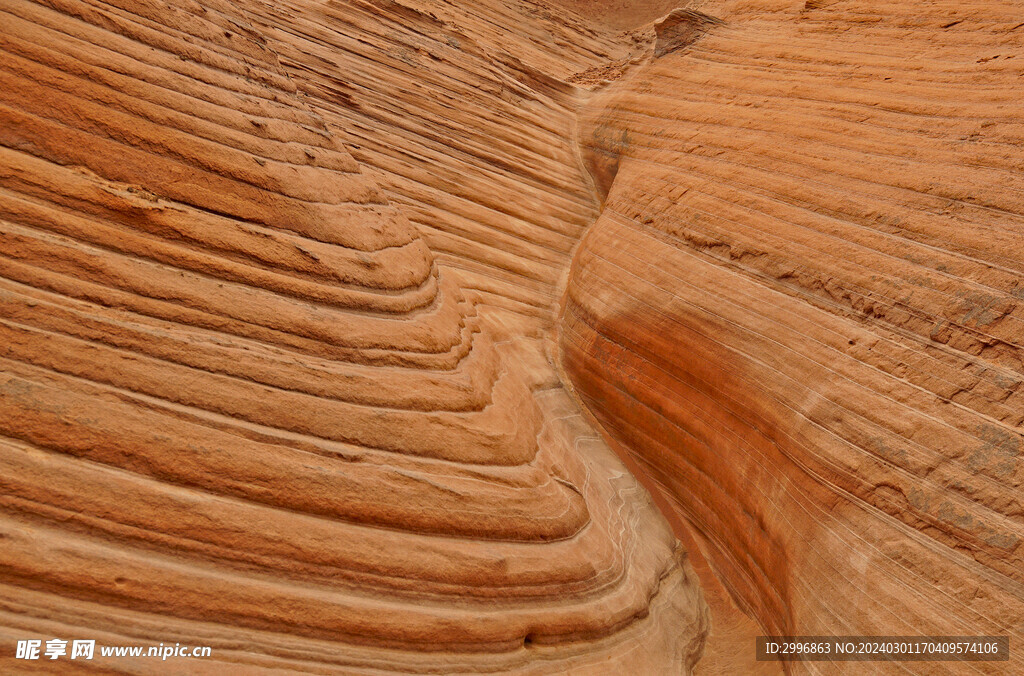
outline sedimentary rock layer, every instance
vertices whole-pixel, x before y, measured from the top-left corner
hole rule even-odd
[[[1021,455],[1024,414],[1024,159],[1020,97],[1024,44],[1019,5],[1009,2],[894,3],[844,1],[703,3],[701,11],[719,18],[699,38],[629,71],[619,82],[595,94],[579,123],[589,163],[608,191],[602,215],[586,235],[573,262],[561,331],[565,365],[580,397],[706,541],[712,562],[732,592],[770,634],[1009,634],[1014,645],[1024,638],[1024,466]],[[1020,673],[1024,655],[1016,650],[1010,663],[959,666],[963,673]],[[900,673],[943,672],[947,664],[872,665]],[[829,672],[822,664],[802,664],[798,670]]]
[[[57,636],[145,646],[163,642],[212,646],[213,658],[169,665],[199,671],[679,673],[694,665],[708,630],[707,612],[681,546],[584,413],[635,466],[677,523],[692,525],[715,573],[765,632],[799,634],[1005,634],[1024,639],[1022,426],[1024,422],[1024,159],[1019,87],[1024,71],[1024,27],[1014,2],[881,3],[875,0],[732,0],[675,7],[666,3],[417,0],[130,2],[126,0],[4,0],[0,19],[0,641]],[[963,667],[965,674],[1024,671],[1019,650],[1010,662]],[[946,664],[871,665],[901,673],[945,672]],[[142,669],[111,660],[99,669]],[[809,662],[794,671],[832,672]]]
[[[575,150],[575,112],[582,92],[563,81],[576,72],[626,55],[630,47],[580,23],[571,15],[537,2],[462,3],[432,0],[409,3],[246,0],[245,4],[311,106],[330,124],[358,161],[370,169],[388,195],[416,224],[442,267],[459,282],[468,298],[502,309],[519,332],[539,332],[551,325],[558,299],[558,283],[568,265],[570,253],[585,228],[597,218],[597,204]]]
[[[539,282],[520,302],[549,313],[558,263],[596,210],[574,162],[568,137],[545,126],[572,122],[547,110],[571,89],[541,76],[497,90],[543,139],[535,145],[506,140],[507,152],[547,153],[556,171],[501,176],[489,196],[483,169],[460,179],[479,182],[459,205],[426,182],[396,207],[339,141],[381,145],[362,155],[398,165],[400,155],[442,157],[416,134],[388,139],[337,111],[325,120],[327,92],[313,109],[288,72],[300,72],[306,36],[298,36],[286,71],[275,51],[294,27],[247,3],[177,1],[168,3],[6,0],[0,8],[0,640],[89,637],[110,644],[180,643],[212,646],[214,657],[170,666],[213,673],[228,669],[369,672],[552,671],[674,673],[693,665],[708,627],[703,603],[679,545],[645,493],[588,425],[543,358],[543,346],[517,327],[495,340],[457,278],[438,265],[428,243],[460,261],[463,241],[522,259],[522,270],[495,282],[493,293],[511,298],[516,274]],[[291,17],[332,46],[317,59],[378,39],[372,21],[410,16],[403,6],[350,4],[336,24],[313,26]],[[375,97],[381,116],[400,114],[384,100],[409,85],[398,61],[361,61],[379,87],[353,98]],[[478,112],[482,127],[465,144],[501,143],[502,111]],[[519,249],[482,236],[497,214],[511,241],[530,230]],[[453,51],[437,71],[453,87],[462,72]],[[438,121],[406,100],[408,122],[422,128]],[[549,197],[550,212],[531,209],[526,186]],[[398,206],[439,234],[423,239]],[[476,160],[433,165],[455,176]],[[486,64],[467,38],[463,53]],[[328,86],[316,72],[303,87]],[[487,255],[464,253],[484,270]],[[138,669],[113,660],[98,668]],[[467,233],[445,231],[458,219]],[[483,87],[476,73],[463,88]]]

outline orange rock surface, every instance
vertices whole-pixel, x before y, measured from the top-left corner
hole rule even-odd
[[[213,0],[162,4],[10,1],[0,6],[0,286],[2,349],[0,356],[0,630],[7,672],[25,668],[12,655],[15,638],[91,637],[109,645],[179,643],[212,646],[212,658],[168,661],[167,669],[209,673],[270,671],[606,673],[610,669],[686,671],[699,656],[708,623],[699,588],[668,525],[564,392],[536,337],[514,327],[496,335],[454,273],[441,268],[418,229],[342,145],[361,129],[312,99],[282,65],[297,69],[258,26],[259,7]],[[597,211],[578,177],[573,188],[552,188],[578,234]],[[409,8],[350,5],[349,11],[373,21],[421,21]],[[332,29],[341,41],[373,33],[373,23]],[[97,656],[93,669],[142,669]],[[375,75],[401,89],[397,64]],[[522,273],[554,282],[541,260]],[[405,139],[404,152],[423,152],[414,139]],[[515,204],[511,194],[492,197],[492,204]]]
[[[719,0],[686,4],[576,0],[284,0],[4,0],[0,7],[0,671],[26,669],[11,653],[18,638],[95,638],[106,645],[208,644],[212,658],[167,660],[174,673],[458,673],[701,674],[778,673],[778,665],[752,662],[756,634],[1009,634],[1013,646],[1024,636],[1022,477],[1024,266],[1020,84],[1024,71],[1024,19],[1011,1],[884,3],[874,0]],[[948,673],[948,663],[870,664],[878,672]],[[1024,656],[976,665],[962,673],[1019,673]],[[98,657],[93,668],[148,673],[144,664]],[[823,663],[796,663],[794,673],[856,673]]]
[[[1024,407],[1024,160],[1020,98],[1024,40],[1018,4],[994,2],[887,3],[853,1],[705,3],[689,25],[696,26],[676,48],[653,48],[650,58],[595,94],[579,118],[589,164],[607,192],[601,216],[585,236],[574,259],[560,332],[565,368],[583,401],[684,520],[695,526],[724,585],[767,633],[818,635],[1010,635],[1013,646],[1024,633],[1024,463],[1021,458]],[[1014,651],[1011,662],[964,665],[956,673],[1022,673],[1024,654]],[[871,671],[951,673],[948,663],[870,664]]]

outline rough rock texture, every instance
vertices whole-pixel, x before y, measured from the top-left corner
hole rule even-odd
[[[750,662],[754,634],[1004,634],[1024,639],[1023,446],[1024,194],[1020,85],[1024,71],[1024,18],[1011,1],[891,3],[874,0],[719,0],[687,4],[585,0],[212,0],[145,3],[122,0],[3,0],[0,6],[0,671],[15,671],[10,651],[16,638],[91,636],[111,644],[175,642],[213,646],[213,658],[168,665],[193,672],[473,672],[674,674],[691,670],[729,675],[778,668]],[[963,673],[1020,673],[1024,653],[1009,663],[964,667]],[[871,665],[898,673],[948,673],[947,664]],[[120,659],[93,667],[148,673]],[[626,466],[654,491],[666,523]],[[675,530],[697,563],[709,608]],[[848,671],[816,663],[792,671]]]
[[[722,23],[719,19],[698,11],[686,9],[679,9],[670,13],[654,24],[656,38],[653,55],[656,59],[672,51],[686,48],[694,43],[713,27]]]
[[[574,124],[580,92],[561,80],[587,67],[623,56],[623,48],[576,23],[556,21],[550,9],[529,2],[451,3],[435,0],[404,4],[390,2],[246,1],[247,8],[307,100],[330,125],[360,163],[369,168],[389,196],[420,229],[437,260],[471,300],[510,311],[520,333],[536,333],[552,323],[558,298],[557,284],[584,229],[598,217],[597,205],[576,152]]]
[[[805,3],[754,1],[703,4],[700,11],[722,19],[694,43],[632,68],[615,84],[596,93],[579,121],[589,163],[608,191],[600,220],[587,232],[573,262],[560,336],[566,368],[580,397],[679,513],[698,530],[713,566],[739,602],[772,634],[1010,634],[1012,646],[1024,640],[1024,464],[1021,457],[1024,414],[1024,120],[1020,100],[1024,61],[1024,26],[1018,2],[906,2],[842,1]],[[962,666],[961,673],[1022,673],[1024,654],[1015,648],[1012,663]],[[948,673],[949,665],[909,663],[878,670]],[[804,664],[798,670],[830,672],[828,666]]]
[[[395,3],[317,3],[338,25],[272,18],[286,7],[214,0],[163,3],[5,0],[0,7],[0,638],[4,673],[26,666],[11,659],[14,638],[89,637],[108,643],[211,645],[214,657],[167,665],[192,672],[316,671],[674,673],[688,670],[699,656],[707,626],[706,610],[685,554],[646,494],[582,417],[546,359],[540,327],[551,324],[557,278],[574,240],[597,211],[565,131],[573,88],[519,63],[492,65],[468,37],[451,34],[447,66],[431,65],[462,107],[488,76],[497,84],[475,111],[481,130],[461,137],[465,157],[426,141],[444,113],[414,113],[424,94],[401,62],[423,58],[411,34],[392,40],[397,63],[375,56],[304,76],[299,51],[311,38],[336,41],[327,55],[390,37],[373,31],[435,27],[422,11]],[[518,323],[482,319],[473,285],[451,272],[460,260],[485,262],[489,250],[523,261],[486,292],[537,309]],[[378,115],[413,127],[405,137],[346,118],[346,86],[337,78],[360,67],[377,86]],[[435,174],[396,206],[343,147],[358,138],[359,157],[387,165],[394,195],[403,169],[422,171],[403,158],[431,156]],[[487,167],[468,155],[474,144],[493,167],[503,127],[510,164],[534,168],[504,175],[486,191]],[[480,234],[491,227],[532,233],[518,249]],[[472,199],[440,194],[440,182],[472,187]],[[97,660],[94,669],[142,670],[138,662]],[[437,233],[423,239],[404,214]],[[506,80],[506,67],[526,74],[525,84]],[[487,117],[516,114],[522,127]],[[441,268],[428,245],[454,264]]]

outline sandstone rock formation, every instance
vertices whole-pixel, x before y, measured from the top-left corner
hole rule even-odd
[[[705,3],[701,10],[722,20],[691,45],[649,60],[594,96],[579,121],[591,165],[609,187],[601,217],[586,235],[574,260],[561,329],[565,363],[577,391],[610,435],[635,458],[681,516],[700,532],[713,566],[739,602],[770,634],[1009,634],[1014,646],[1024,637],[1024,463],[1021,458],[1024,405],[1024,169],[1020,99],[1024,38],[1018,4],[1006,2],[887,3],[851,0],[821,3],[759,2]],[[1024,654],[1016,652],[1010,663],[962,666],[962,673],[1022,673]],[[948,674],[949,665],[906,663],[877,669]]]
[[[15,639],[90,636],[111,644],[210,644],[213,658],[168,661],[169,669],[199,673],[688,673],[734,674],[776,666],[751,664],[754,634],[1004,634],[1024,638],[1022,475],[1024,268],[1020,84],[1024,69],[1024,25],[1013,3],[733,0],[682,3],[579,0],[169,0],[2,0],[0,29],[0,670],[26,668],[10,658]],[[964,668],[964,674],[1024,671],[1024,655]],[[946,673],[948,664],[871,665],[895,673]],[[147,673],[146,665],[97,660],[92,667]],[[849,672],[823,663],[801,663],[792,672]],[[623,461],[653,493],[665,521]]]
[[[0,115],[0,332],[0,480],[2,487],[0,622],[6,672],[26,668],[11,655],[15,638],[91,637],[110,644],[186,643],[213,647],[211,660],[180,660],[169,669],[216,673],[232,669],[363,673],[493,671],[606,673],[609,668],[671,673],[689,668],[700,654],[708,617],[682,551],[647,496],[581,417],[533,338],[515,327],[497,336],[407,219],[338,141],[347,121],[310,107],[244,3],[179,1],[166,3],[9,0],[1,6]],[[578,181],[558,194],[582,231],[587,195]],[[87,665],[100,669],[145,670],[113,659]],[[390,6],[351,5],[352,11],[385,16]],[[513,205],[514,192],[494,200]]]

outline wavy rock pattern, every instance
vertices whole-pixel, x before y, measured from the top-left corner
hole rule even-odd
[[[771,634],[1010,634],[1012,646],[1024,639],[1024,463],[1021,456],[1024,415],[1024,161],[1020,88],[1024,67],[1024,38],[1018,4],[1007,2],[888,3],[860,0],[797,3],[745,1],[703,4],[700,10],[723,20],[690,44],[651,60],[594,96],[580,123],[589,163],[609,190],[602,215],[585,237],[572,266],[561,336],[566,368],[581,398],[676,508],[704,536],[709,558],[735,596]],[[956,673],[1022,673],[1024,656],[1018,649],[1009,664],[979,664]],[[947,673],[948,665],[909,663],[887,666],[895,673]],[[800,670],[833,673],[826,665],[803,664]]]
[[[359,163],[369,168],[387,194],[417,226],[442,267],[457,280],[469,299],[503,311],[503,320],[519,333],[538,334],[551,326],[570,253],[586,227],[596,220],[599,211],[574,143],[576,111],[582,101],[581,92],[563,80],[592,65],[625,57],[631,48],[538,1],[463,3],[441,0],[344,2],[246,0],[246,6],[308,102],[334,129]]]
[[[570,87],[524,62],[492,66],[469,37],[450,35],[483,71],[474,73],[448,53],[434,69],[456,96],[501,81],[478,108],[479,129],[464,138],[464,154],[450,162],[426,140],[443,113],[401,120],[413,129],[390,138],[344,113],[354,106],[391,121],[416,93],[401,62],[429,57],[395,54],[396,62],[347,53],[393,37],[373,32],[385,19],[412,31],[427,15],[393,3],[320,6],[339,23],[312,23],[283,5],[177,0],[166,3],[6,0],[0,8],[0,359],[0,640],[84,634],[114,644],[173,642],[213,646],[213,658],[169,666],[194,671],[471,672],[678,673],[696,661],[708,626],[704,606],[682,550],[644,492],[587,424],[544,358],[544,342],[526,335],[549,324],[559,273],[575,238],[597,213],[568,137]],[[522,323],[484,322],[476,308],[488,293]],[[487,140],[489,168],[503,153],[518,170],[495,177],[470,150]],[[341,66],[380,86],[345,98]],[[357,158],[389,171],[363,172],[341,142],[355,143]],[[299,75],[329,52],[350,58]],[[468,195],[436,188],[442,181],[469,186]],[[142,668],[120,662],[91,665],[121,671]],[[406,34],[392,44],[426,50]],[[404,179],[430,166],[431,181]],[[401,198],[389,203],[374,177]],[[534,44],[531,59],[555,60]],[[429,233],[424,239],[399,207]],[[580,64],[597,52],[580,46]],[[507,81],[509,68],[530,81]]]
[[[661,1],[600,3],[600,15],[587,20],[539,0],[465,3],[444,0],[5,0],[0,6],[0,640],[85,634],[109,643],[212,645],[214,659],[169,665],[194,672],[676,673],[688,671],[702,653],[709,614],[685,554],[650,500],[587,420],[635,465],[675,523],[694,526],[702,552],[740,606],[771,634],[1024,634],[1024,155],[1018,85],[1024,72],[1024,33],[1014,2],[883,3],[876,0],[724,0],[693,3],[628,34],[672,8]],[[1019,673],[1022,656],[965,672]],[[734,674],[752,666],[712,655],[711,668]],[[928,663],[889,665],[894,673],[945,672]],[[141,669],[118,661],[92,663],[100,669]],[[558,3],[598,14],[591,0]]]

